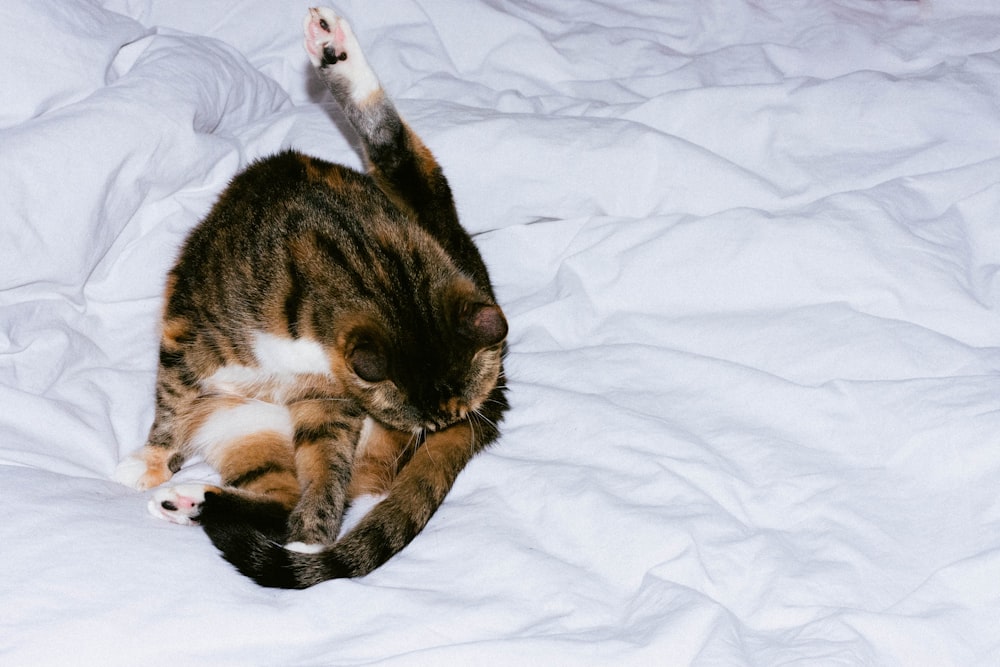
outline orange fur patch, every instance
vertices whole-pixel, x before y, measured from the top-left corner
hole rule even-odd
[[[173,472],[169,469],[169,462],[175,453],[173,449],[148,446],[142,450],[142,456],[147,469],[138,482],[139,488],[153,488],[167,481],[173,476]]]
[[[266,471],[239,486],[245,491],[265,496],[282,504],[290,510],[298,500],[301,491],[294,470],[294,462],[289,444],[283,435],[268,431],[263,431],[239,438],[222,454],[219,472],[226,483],[237,480],[242,476],[260,470]]]
[[[342,167],[338,165],[324,162],[303,154],[296,154],[296,158],[304,165],[307,179],[311,182],[324,184],[335,190],[340,190],[344,188],[345,182],[342,172]]]
[[[321,426],[326,423],[329,418],[330,413],[323,400],[302,400],[289,405],[289,409],[291,413],[293,422],[297,428],[302,427],[308,428]]]
[[[442,431],[430,434],[399,473],[390,495],[398,497],[398,506],[410,508],[413,522],[422,525],[426,522],[450,489],[456,477],[473,455],[473,434],[468,422],[462,422]],[[430,489],[436,503],[428,506],[426,495]]]
[[[363,99],[354,103],[361,109],[374,105],[379,105],[383,104],[385,97],[384,89],[378,88],[372,92]]]
[[[370,433],[357,452],[347,497],[352,499],[365,494],[381,494],[388,491],[397,474],[400,462],[406,450],[414,440],[414,436],[400,431],[389,430],[377,423],[373,423]]]
[[[303,487],[314,484],[326,485],[329,471],[325,449],[325,443],[310,442],[303,444],[296,448],[294,456],[296,469],[300,482]]]
[[[170,351],[175,351],[180,349],[181,345],[178,341],[187,334],[189,327],[188,322],[182,318],[173,318],[164,321],[162,335],[162,342],[165,348]]]
[[[433,182],[434,177],[438,176],[440,171],[440,166],[433,154],[414,131],[410,127],[404,123],[412,151],[416,158],[418,167],[427,180]]]

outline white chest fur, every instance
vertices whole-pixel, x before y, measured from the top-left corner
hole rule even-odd
[[[251,366],[233,364],[222,367],[202,382],[203,389],[211,392],[242,395],[250,397],[269,399],[280,403],[285,390],[293,385],[304,375],[314,375],[332,379],[330,359],[323,347],[318,342],[308,339],[291,339],[257,331],[254,335],[253,352],[258,364]]]
[[[316,341],[309,339],[293,339],[257,332],[254,339],[254,353],[262,371],[272,374],[330,374],[330,360],[322,346]]]

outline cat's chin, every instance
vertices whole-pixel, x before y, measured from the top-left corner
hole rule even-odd
[[[382,427],[388,430],[404,433],[411,434],[415,437],[420,437],[428,432],[424,425],[419,420],[401,420],[390,416],[382,415],[372,412],[368,412],[367,416],[376,422]]]
[[[378,420],[383,426],[392,430],[410,434],[419,439],[428,434],[444,430],[464,420],[461,418],[457,418],[449,421],[436,421],[430,420],[423,422],[396,423],[386,420]]]

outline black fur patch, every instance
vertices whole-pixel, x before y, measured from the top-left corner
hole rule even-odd
[[[348,59],[348,54],[344,52],[337,54],[333,47],[327,45],[324,48],[321,60],[321,67],[329,66]]]

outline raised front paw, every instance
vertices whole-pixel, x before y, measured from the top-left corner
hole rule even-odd
[[[183,484],[156,490],[148,504],[149,512],[155,517],[182,525],[197,525],[206,492],[214,489],[203,484]]]

